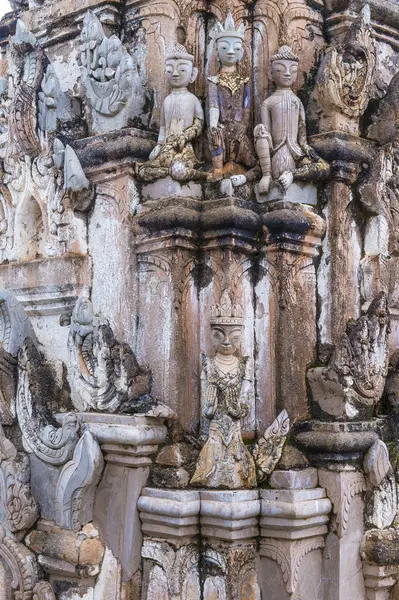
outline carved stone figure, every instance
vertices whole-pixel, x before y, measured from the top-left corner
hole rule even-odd
[[[161,114],[160,130],[157,144],[151,153],[147,163],[137,166],[139,178],[145,181],[150,181],[170,175],[177,181],[186,181],[206,178],[206,174],[196,169],[199,163],[193,148],[192,141],[199,136],[203,128],[204,114],[200,101],[186,87],[197,78],[198,70],[193,66],[194,57],[188,53],[184,46],[176,45],[167,54],[165,60],[165,70],[166,76],[172,88],[172,92],[167,96],[163,104]]]
[[[145,412],[150,409],[154,402],[150,394],[151,372],[140,367],[133,352],[128,344],[118,342],[108,324],[100,324],[94,315],[90,299],[80,297],[77,302],[73,312],[68,343],[70,362],[70,370],[69,377],[72,393],[72,401],[79,410],[93,410],[109,412]]]
[[[248,129],[250,117],[250,96],[249,77],[241,74],[237,64],[243,59],[244,24],[242,24],[236,29],[232,15],[229,10],[224,26],[218,22],[217,32],[214,36],[213,41],[220,65],[220,69],[216,75],[208,77],[209,136],[213,167],[212,178],[216,179],[231,175],[232,185],[240,185],[246,182],[246,170],[254,167],[256,163],[253,146],[248,133]]]
[[[257,478],[259,484],[263,482],[274,470],[281,457],[285,441],[289,431],[290,424],[287,411],[283,410],[273,422],[266,430],[263,437],[261,437],[255,445],[252,451],[256,466]]]
[[[387,337],[389,330],[389,313],[387,295],[382,291],[371,303],[366,314],[355,321],[350,321],[347,326],[347,331],[343,335],[334,350],[328,366],[311,369],[308,373],[308,378],[313,398],[315,415],[330,420],[359,420],[371,418],[376,405],[381,398],[388,369],[387,342]]]
[[[125,125],[129,119],[140,115],[144,105],[146,95],[139,76],[136,63],[118,37],[114,35],[108,38],[105,34],[101,23],[97,16],[90,9],[85,15],[81,37],[81,48],[82,78],[86,96],[91,106],[102,118],[94,117],[94,129],[104,131],[115,128],[116,122],[112,119],[121,113],[121,119],[117,123],[121,126]]]
[[[292,89],[297,77],[299,59],[288,46],[282,46],[276,55],[271,57],[270,79],[276,84],[276,91],[263,102],[261,109],[261,123],[255,127],[254,133],[256,149],[262,171],[262,177],[259,183],[259,193],[264,194],[268,193],[272,180],[285,192],[292,183],[295,177],[302,179],[309,179],[318,177],[328,170],[328,166],[307,143],[305,111],[302,103]]]
[[[40,130],[44,132],[54,132],[57,127],[57,104],[60,93],[60,84],[57,76],[55,72],[54,67],[50,64],[47,69],[41,83],[41,88],[38,94],[38,125]]]
[[[241,420],[248,412],[248,401],[251,390],[252,376],[248,357],[241,357],[240,346],[244,320],[241,306],[232,303],[226,290],[222,296],[220,304],[213,305],[211,313],[212,338],[216,352],[214,357],[203,356],[203,366],[207,379],[206,402],[204,409],[204,417],[210,420],[208,439],[200,454],[195,473],[191,480],[192,484],[210,488],[221,488],[234,489],[256,487],[256,474],[254,461],[242,439],[241,430]]]

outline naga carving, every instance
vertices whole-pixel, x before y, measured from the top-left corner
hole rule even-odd
[[[15,83],[14,98],[12,106],[10,128],[10,136],[11,142],[15,142],[21,153],[33,157],[39,156],[41,148],[36,129],[37,125],[37,103],[36,96],[42,80],[43,72],[44,53],[36,39],[27,29],[22,21],[18,19],[15,36],[11,40],[11,51],[17,69],[18,79]]]
[[[390,462],[388,449],[385,443],[377,439],[366,454],[363,463],[363,467],[368,483],[368,490],[366,494],[365,513],[365,519],[366,525],[370,528],[384,529],[391,526],[397,514],[398,506],[398,494],[396,481],[393,469]]]
[[[132,350],[128,344],[117,341],[112,330],[108,324],[102,323],[94,316],[92,304],[88,298],[80,297],[77,302],[73,312],[68,342],[70,362],[70,374],[69,379],[72,392],[72,401],[79,410],[93,410],[109,412],[123,412],[127,413],[146,412],[154,403],[150,393],[151,374],[149,370],[140,367]]]
[[[377,403],[381,398],[388,370],[387,337],[389,330],[389,313],[387,295],[382,291],[371,303],[365,315],[356,320],[349,321],[346,331],[337,344],[330,359],[328,366],[311,369],[307,375],[313,398],[315,416],[328,420],[359,420],[371,418]]]

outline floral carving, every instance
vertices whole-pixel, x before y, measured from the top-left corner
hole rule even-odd
[[[261,483],[272,473],[281,457],[285,441],[289,431],[290,424],[287,411],[283,410],[273,422],[266,430],[263,437],[260,438],[253,448],[253,456],[255,460],[258,483]]]

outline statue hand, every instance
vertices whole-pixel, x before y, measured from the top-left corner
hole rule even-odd
[[[230,177],[230,179],[234,187],[240,186],[245,184],[247,180],[246,176],[244,174],[240,174],[238,175],[234,175]]]
[[[263,195],[268,193],[270,187],[271,177],[270,175],[264,175],[259,182],[259,194]]]
[[[182,134],[178,136],[175,147],[178,152],[182,152],[184,150],[186,143],[186,139],[184,135],[185,134]]]
[[[222,145],[222,135],[221,133],[222,127],[220,124],[219,126],[210,128],[210,132],[211,144],[216,147]]]
[[[150,154],[149,156],[149,160],[151,161],[156,159],[159,155],[161,152],[162,147],[161,144],[157,144]]]
[[[264,124],[261,123],[261,124],[256,125],[255,129],[254,130],[254,137],[255,139],[260,138],[266,138],[268,137],[268,133],[266,128]]]
[[[215,405],[210,403],[209,403],[205,406],[204,411],[204,415],[205,417],[210,419],[213,418],[213,417],[215,413]]]
[[[320,157],[314,149],[310,146],[306,146],[304,149],[305,152],[308,157],[314,162],[318,162],[320,159]]]
[[[290,171],[286,171],[279,177],[278,181],[282,186],[285,192],[288,188],[289,188],[293,181],[294,177],[293,173]]]

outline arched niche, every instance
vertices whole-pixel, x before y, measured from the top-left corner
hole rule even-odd
[[[15,221],[15,256],[17,260],[23,261],[36,259],[46,255],[45,247],[46,235],[46,230],[43,212],[37,200],[31,196],[24,200],[17,210]]]

